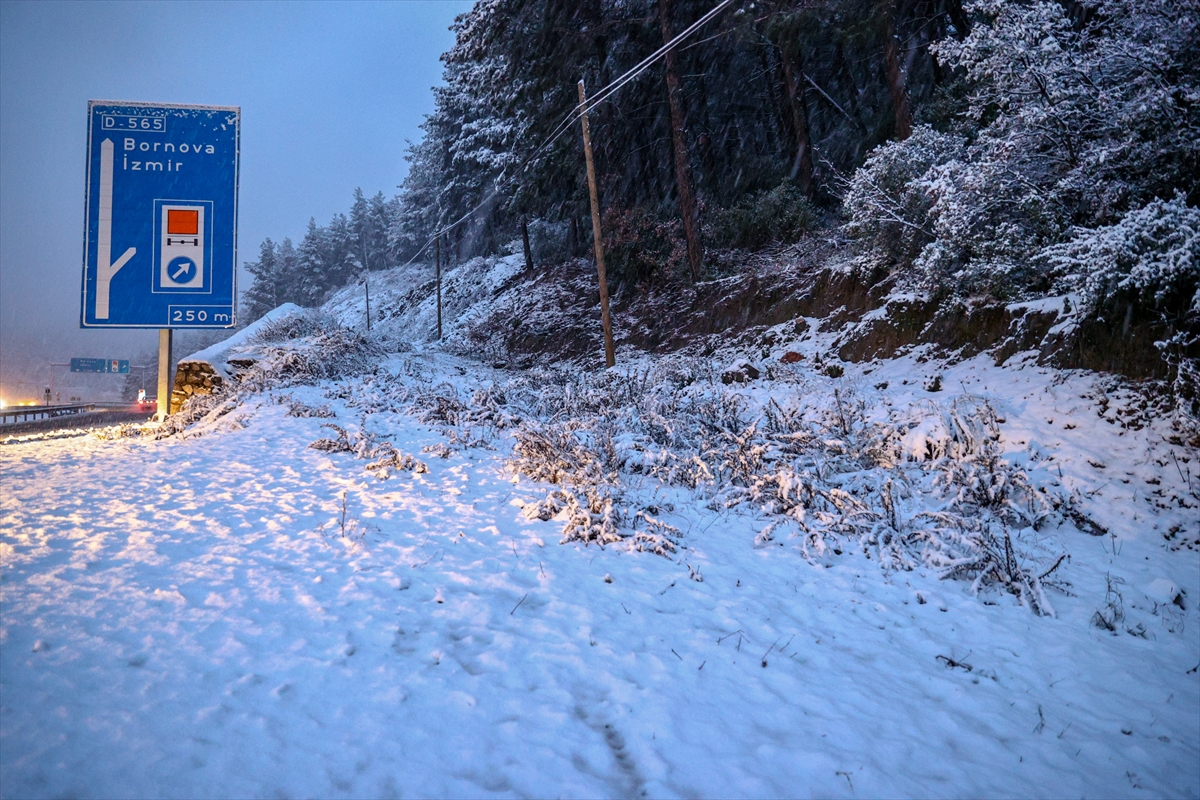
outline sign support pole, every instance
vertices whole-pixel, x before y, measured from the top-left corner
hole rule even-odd
[[[604,338],[606,367],[610,368],[615,365],[615,359],[603,247],[597,188],[590,135],[584,82],[580,80],[578,84],[579,101],[583,109],[581,116],[593,227],[594,247],[598,273],[602,323]]]
[[[171,397],[173,389],[173,377],[170,372],[173,330],[168,328],[159,330],[158,369],[158,393],[156,418],[160,423],[165,421],[170,412]]]

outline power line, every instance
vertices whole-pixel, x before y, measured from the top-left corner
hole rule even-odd
[[[457,227],[494,199],[506,185],[526,170],[536,156],[551,145],[587,112],[604,102],[614,93],[636,78],[678,44],[686,39],[731,4],[735,0],[723,0],[683,31],[635,66],[603,88],[584,103],[577,104],[542,143],[524,158],[511,178],[500,177],[495,187],[485,198],[455,221],[436,231],[403,266],[408,266],[424,253],[437,238]]]

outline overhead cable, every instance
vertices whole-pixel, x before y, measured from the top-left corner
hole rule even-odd
[[[604,87],[585,103],[578,103],[546,139],[524,158],[511,177],[500,176],[498,184],[484,199],[453,222],[436,231],[403,266],[407,266],[421,256],[436,239],[460,225],[493,200],[509,183],[526,170],[535,157],[558,139],[587,112],[604,102],[614,93],[638,76],[727,7],[735,0],[723,0],[683,31],[622,75]]]

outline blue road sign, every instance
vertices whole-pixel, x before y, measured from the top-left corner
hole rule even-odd
[[[70,362],[70,371],[76,373],[82,372],[90,373],[128,374],[130,370],[130,360],[118,359],[72,358]]]
[[[221,328],[234,326],[236,299],[236,236],[240,118],[239,108],[122,102],[90,101],[84,266],[82,292],[81,327],[142,328]]]

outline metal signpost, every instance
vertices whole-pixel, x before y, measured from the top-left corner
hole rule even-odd
[[[240,108],[108,101],[89,101],[88,158],[81,328],[159,328],[159,420],[169,413],[172,383],[169,371],[172,328],[229,328],[235,325],[236,291],[236,236],[240,117]]]

